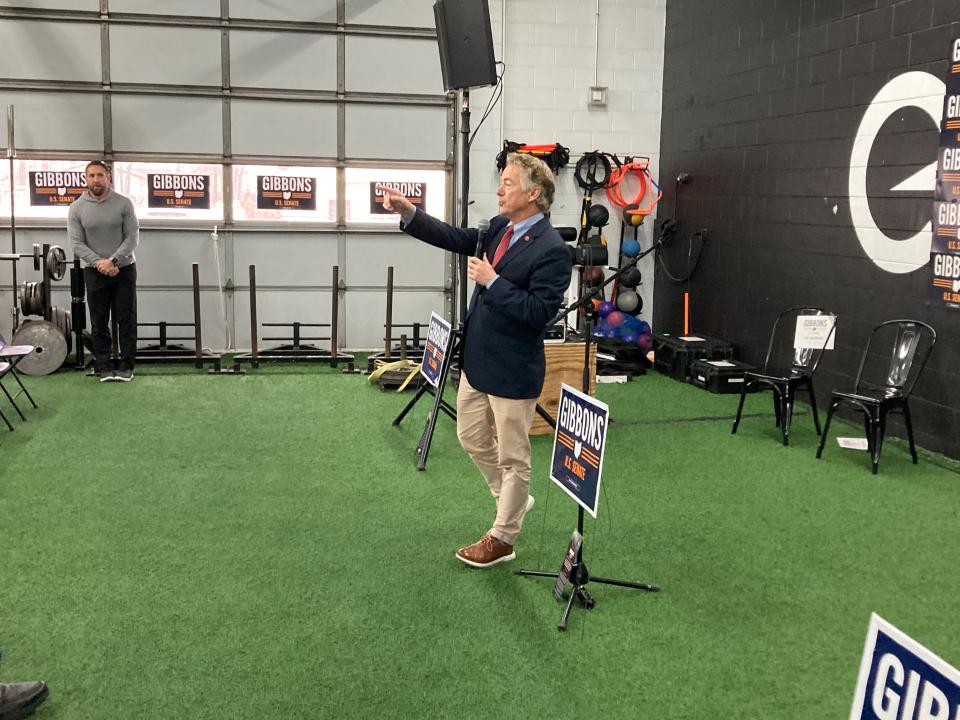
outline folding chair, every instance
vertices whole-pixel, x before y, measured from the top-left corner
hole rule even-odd
[[[873,328],[864,350],[852,392],[833,391],[825,426],[816,455],[820,460],[827,438],[827,434],[834,412],[843,403],[851,403],[864,413],[864,423],[873,474],[877,474],[880,455],[886,429],[886,416],[893,409],[903,413],[913,463],[917,465],[918,460],[914,440],[908,400],[936,342],[937,334],[932,327],[919,320],[889,320]],[[889,344],[889,355],[884,352],[871,354],[871,347],[876,344]]]
[[[0,362],[0,379],[12,368],[11,364],[7,362]],[[0,409],[0,417],[6,425],[11,433],[14,429],[12,425],[2,411]]]
[[[818,436],[821,432],[813,384],[813,376],[819,365],[823,353],[830,345],[835,332],[837,316],[819,308],[807,307],[789,308],[780,313],[773,325],[766,355],[762,369],[746,371],[736,416],[731,433],[736,434],[747,394],[755,386],[767,387],[773,390],[774,407],[777,426],[781,428],[783,445],[788,446],[796,391],[802,388],[808,392],[815,426]],[[801,325],[812,325],[815,332],[808,338],[801,334]]]
[[[19,416],[25,422],[26,418],[15,401],[21,395],[25,395],[35,410],[37,405],[20,378],[15,366],[25,357],[33,353],[35,348],[30,345],[9,345],[4,338],[0,335],[0,363],[9,366],[4,370],[0,370],[0,388],[11,403]],[[1,380],[8,375],[12,376],[20,388],[15,394],[11,394]]]

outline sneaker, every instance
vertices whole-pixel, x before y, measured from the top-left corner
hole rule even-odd
[[[114,371],[110,370],[103,370],[98,373],[99,382],[103,383],[106,382],[111,382],[116,379]]]
[[[15,720],[29,716],[46,698],[49,691],[47,685],[43,682],[21,682],[23,683],[0,684],[0,718]]]
[[[489,567],[498,563],[513,560],[516,556],[513,550],[513,546],[503,542],[488,533],[475,543],[467,547],[459,549],[456,554],[457,559],[472,567],[481,568]]]
[[[116,372],[115,378],[117,381],[126,382],[130,381],[134,378],[133,369],[121,369]]]

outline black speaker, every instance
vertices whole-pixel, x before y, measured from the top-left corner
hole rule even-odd
[[[447,91],[494,85],[497,81],[489,11],[487,0],[437,0],[433,5],[444,87]]]

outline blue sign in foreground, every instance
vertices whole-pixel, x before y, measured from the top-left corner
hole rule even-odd
[[[960,717],[960,672],[933,653],[873,613],[870,622],[851,713],[850,720],[953,720]]]
[[[444,359],[447,351],[451,330],[451,325],[435,313],[431,313],[431,317],[424,349],[424,354],[420,370],[422,376],[434,387],[438,386]]]
[[[562,383],[558,411],[551,468],[551,479],[595,518],[600,487],[602,463],[609,413],[607,405]]]

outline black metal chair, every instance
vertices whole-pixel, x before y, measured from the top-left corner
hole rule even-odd
[[[812,378],[817,369],[824,351],[828,346],[835,332],[837,316],[820,308],[808,307],[796,307],[782,311],[774,322],[763,366],[759,369],[747,371],[742,385],[738,409],[731,433],[736,434],[740,422],[747,393],[756,387],[772,389],[777,428],[781,428],[783,445],[788,445],[796,392],[801,389],[806,390],[809,395],[816,432],[821,433]],[[798,321],[802,317],[819,317],[824,319],[822,334],[815,347],[797,346],[798,335],[797,331]]]
[[[36,349],[31,345],[9,345],[4,338],[0,335],[0,365],[8,366],[0,370],[0,389],[6,396],[24,423],[26,418],[16,402],[16,398],[22,394],[26,396],[33,408],[37,408],[35,401],[25,387],[16,369],[17,364],[25,357],[29,356]],[[2,380],[8,375],[13,377],[20,389],[13,394],[4,386]],[[7,422],[8,427],[12,430],[12,426]]]
[[[932,327],[920,321],[903,319],[884,322],[873,329],[864,350],[852,392],[833,391],[824,431],[815,457],[821,458],[832,418],[837,408],[844,403],[851,403],[864,413],[864,424],[872,466],[872,473],[876,475],[886,429],[886,415],[893,410],[900,410],[903,414],[913,463],[917,465],[918,460],[914,440],[908,400],[936,342],[937,334]],[[890,346],[890,354],[870,352],[876,341]]]

